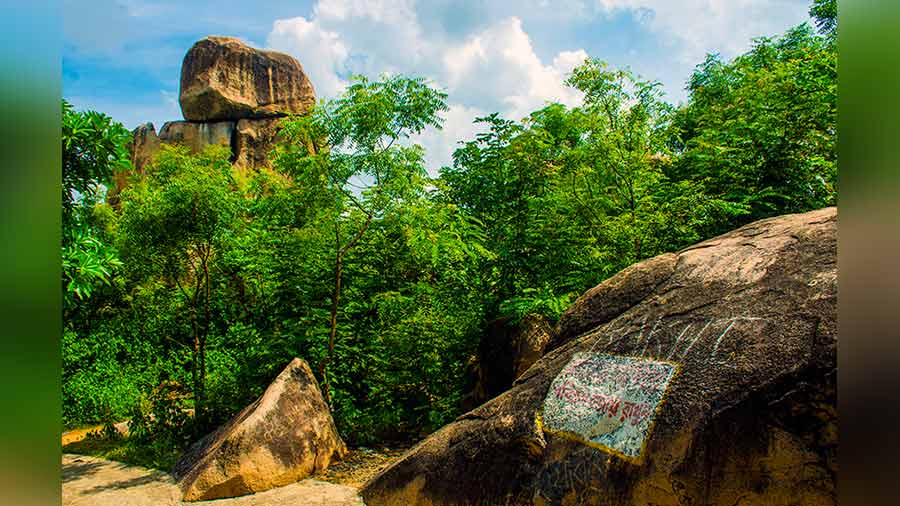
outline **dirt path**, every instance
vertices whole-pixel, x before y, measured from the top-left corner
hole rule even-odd
[[[283,487],[243,497],[191,503],[182,503],[178,489],[170,475],[162,472],[88,456],[64,454],[62,458],[62,506],[179,506],[183,504],[201,506],[270,506],[286,504],[299,504],[313,506],[366,506],[357,495],[357,489],[353,487],[309,479]]]

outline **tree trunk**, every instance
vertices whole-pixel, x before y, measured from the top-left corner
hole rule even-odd
[[[342,267],[342,256],[339,252],[335,262],[335,280],[330,317],[330,330],[327,354],[320,364],[319,369],[319,375],[322,379],[323,394],[327,404],[331,405],[331,399],[326,366],[333,361],[336,335],[337,318],[337,314],[341,289]]]
[[[340,235],[339,222],[335,222],[335,244],[336,248],[335,267],[335,279],[330,318],[330,330],[327,353],[320,363],[318,369],[322,384],[323,395],[327,404],[331,407],[331,399],[326,367],[333,361],[336,337],[337,319],[341,289],[343,258],[357,243],[369,227],[373,218],[369,213],[365,222],[350,241],[344,246],[340,247]]]

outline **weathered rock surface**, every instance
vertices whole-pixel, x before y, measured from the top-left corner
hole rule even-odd
[[[153,124],[149,122],[139,126],[133,130],[133,139],[130,148],[132,155],[132,164],[136,172],[142,173],[145,167],[152,162],[152,157],[159,149],[161,142]]]
[[[283,53],[252,48],[235,38],[211,36],[198,41],[189,49],[182,63],[180,90],[180,104],[184,118],[191,121],[214,121],[281,116],[289,113],[304,114],[315,102],[315,93],[312,85],[297,60]]]
[[[234,165],[241,168],[257,168],[271,165],[269,154],[276,144],[280,128],[279,119],[275,118],[254,120],[248,119],[243,119],[237,122],[234,150]]]
[[[280,118],[267,118],[265,119],[244,119],[237,121],[206,122],[174,121],[166,122],[157,136],[153,125],[148,123],[134,130],[134,138],[130,146],[135,173],[143,173],[163,144],[186,146],[192,153],[199,153],[209,145],[220,145],[230,148],[232,161],[237,168],[250,168],[271,167],[270,153],[275,147],[280,129]],[[127,179],[132,173],[121,173],[116,175],[115,194],[119,193],[127,184]]]
[[[153,156],[159,149],[160,145],[160,141],[153,124],[148,122],[137,127],[132,132],[132,139],[128,146],[129,151],[131,154],[132,170],[119,172],[114,173],[112,177],[112,185],[108,193],[108,200],[115,205],[118,201],[118,196],[125,187],[127,187],[129,178],[135,173],[143,174],[146,168],[152,161]]]
[[[536,315],[528,315],[517,323],[511,322],[509,318],[501,318],[489,323],[479,345],[477,379],[471,398],[472,408],[509,389],[516,378],[520,376],[544,354],[544,348],[551,339],[553,330],[546,318]]]
[[[205,123],[201,122],[179,121],[165,122],[159,133],[160,143],[181,145],[189,148],[192,153],[199,153],[208,145],[219,145],[231,148],[232,140],[235,130],[235,122],[226,121]]]
[[[764,220],[628,270],[592,291],[599,301],[585,295],[568,315],[575,337],[547,354],[518,379],[512,389],[449,424],[410,450],[404,457],[366,483],[360,494],[369,506],[398,505],[767,505],[836,505],[837,441],[836,384],[836,208]],[[662,385],[665,394],[646,412],[637,404],[583,394],[618,385],[624,399],[642,393],[642,385]],[[561,417],[574,423],[592,416],[602,421],[587,433],[548,431],[546,421]],[[631,372],[641,373],[641,367],[671,368],[675,376],[617,375],[610,362],[642,363]],[[571,380],[574,368],[587,363],[608,364],[581,371],[587,379],[568,390],[550,387]],[[637,420],[647,428],[629,440],[615,437]],[[554,412],[544,412],[545,398],[570,400]]]
[[[231,497],[257,492],[291,483],[326,469],[332,460],[342,458],[347,450],[339,435],[310,368],[304,361],[295,358],[273,382],[259,399],[243,410],[224,426],[201,440],[185,453],[173,469],[173,474],[178,481],[185,501],[193,501]]]

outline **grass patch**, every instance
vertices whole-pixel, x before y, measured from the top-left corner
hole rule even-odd
[[[182,449],[173,446],[167,442],[149,442],[141,441],[125,436],[112,436],[92,433],[80,441],[67,444],[61,448],[64,453],[87,455],[163,471],[169,473],[182,453]]]

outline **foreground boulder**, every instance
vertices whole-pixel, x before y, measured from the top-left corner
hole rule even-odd
[[[211,36],[198,41],[191,47],[184,58],[181,71],[180,103],[184,119],[191,121],[216,121],[283,116],[289,113],[304,114],[315,104],[315,95],[312,85],[297,60],[283,53],[252,48],[235,38]]]
[[[368,505],[768,505],[835,505],[837,439],[836,386],[836,208],[827,209],[759,221],[674,254],[656,258],[623,272],[616,282],[588,292],[569,312],[570,338],[533,365],[508,391],[433,434],[366,484],[360,493]]]
[[[310,368],[304,361],[295,358],[278,376],[259,399],[247,407],[226,424],[191,447],[174,467],[173,474],[178,482],[186,502],[239,496],[285,485],[325,470],[333,459],[341,459],[346,453],[346,447],[337,433],[334,423]]]

